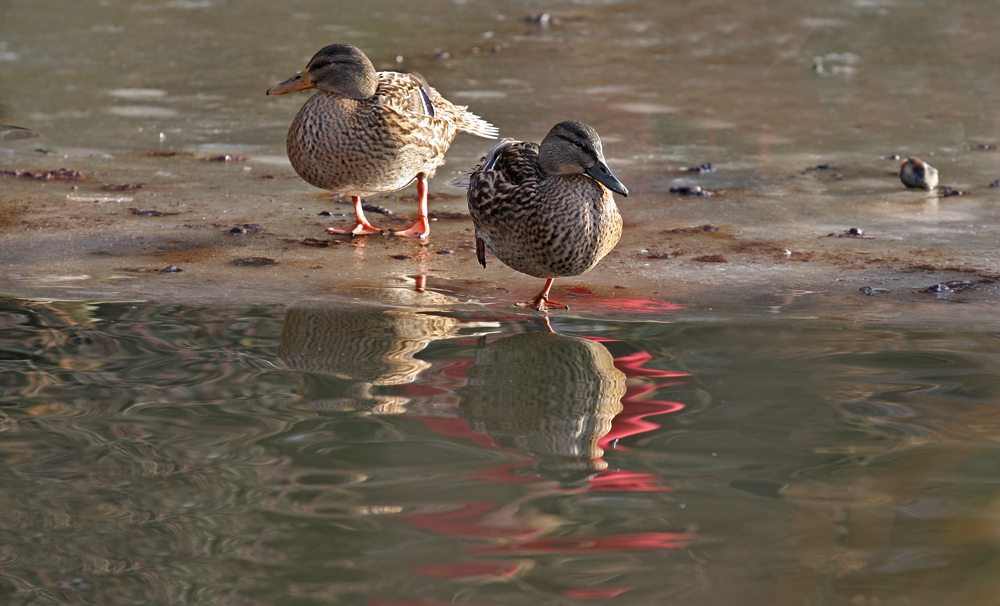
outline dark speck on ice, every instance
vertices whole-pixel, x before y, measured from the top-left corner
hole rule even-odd
[[[129,208],[132,214],[140,216],[151,216],[156,217],[163,216],[176,215],[181,214],[178,212],[165,212],[152,209],[144,210],[139,209],[135,208]]]
[[[679,195],[705,197],[710,197],[715,195],[712,191],[705,190],[698,186],[675,186],[670,188],[669,192]]]
[[[228,155],[222,155],[218,156],[209,157],[201,159],[204,161],[213,162],[241,162],[246,161],[247,158],[242,156]]]
[[[940,186],[940,197],[944,198],[946,197],[961,196],[968,195],[970,192],[954,189],[947,186]]]
[[[925,290],[925,292],[932,293],[938,293],[942,294],[953,293],[956,292],[946,284],[942,283],[933,285]]]
[[[234,226],[226,232],[229,235],[260,234],[265,230],[256,224],[244,224],[241,226]]]
[[[238,266],[264,266],[273,265],[277,263],[275,260],[264,257],[249,257],[245,258],[232,260],[232,264]]]
[[[697,227],[683,227],[670,230],[664,230],[664,233],[715,233],[719,228],[710,224],[705,224]]]

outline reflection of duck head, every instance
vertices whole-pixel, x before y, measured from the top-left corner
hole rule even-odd
[[[23,127],[11,125],[5,117],[5,113],[2,107],[0,107],[0,144],[26,138],[41,137],[41,134]]]
[[[308,373],[305,377],[304,394],[310,402],[309,408],[342,410],[375,409],[381,412],[398,412],[407,399],[400,396],[373,395],[371,387],[401,385],[414,381],[430,364],[414,356],[431,341],[451,337],[458,323],[455,319],[406,310],[351,306],[294,308],[287,311],[277,354],[282,365],[292,370]]]
[[[531,332],[501,338],[476,350],[474,367],[467,369],[468,385],[460,391],[462,415],[473,430],[488,434],[501,446],[527,452],[538,458],[540,474],[571,484],[585,481],[596,471],[606,468],[598,441],[610,431],[612,418],[623,409],[620,401],[625,393],[625,375],[614,367],[612,356],[604,346],[594,341],[545,332]]]
[[[4,124],[2,119],[0,119],[0,142],[6,142],[20,139],[38,137],[42,136],[41,134],[22,127]]]

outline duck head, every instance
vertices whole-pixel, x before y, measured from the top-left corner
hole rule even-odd
[[[546,172],[557,174],[587,174],[612,191],[623,196],[628,196],[628,189],[612,173],[608,167],[604,158],[601,140],[596,130],[583,122],[572,120],[559,123],[552,128],[540,145],[539,161]]]
[[[292,77],[269,89],[266,94],[284,94],[314,88],[339,94],[345,97],[357,100],[368,99],[374,95],[378,84],[378,78],[373,64],[361,50],[349,44],[331,44],[318,51],[307,64],[306,68]]]

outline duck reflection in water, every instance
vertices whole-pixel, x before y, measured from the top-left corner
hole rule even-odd
[[[462,415],[472,430],[490,435],[499,446],[519,450],[533,455],[538,461],[537,469],[528,469],[528,473],[559,481],[565,486],[581,486],[607,466],[597,442],[610,431],[612,419],[622,410],[621,399],[626,392],[625,375],[615,367],[613,357],[603,345],[594,341],[547,332],[529,332],[501,338],[486,345],[482,339],[475,353],[475,364],[465,371],[469,383],[460,390]]]
[[[20,139],[38,137],[42,136],[42,135],[34,131],[21,127],[5,124],[1,118],[0,121],[0,142],[12,141]]]
[[[380,414],[396,414],[404,411],[408,398],[402,395],[379,393],[378,388],[412,383],[431,364],[414,357],[432,341],[453,337],[458,324],[456,320],[404,309],[386,309],[343,305],[335,307],[302,307],[289,309],[285,317],[278,354],[280,366],[304,373],[301,395],[306,400],[296,408],[318,411],[367,411]]]

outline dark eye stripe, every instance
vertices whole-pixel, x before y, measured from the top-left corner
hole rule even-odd
[[[569,136],[561,134],[557,137],[572,144],[582,150],[589,153],[593,153],[593,150],[587,144],[582,141],[572,138]]]

